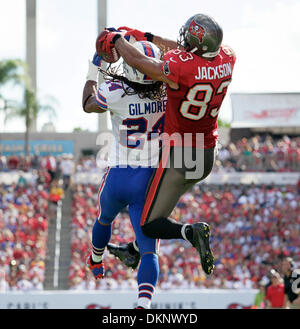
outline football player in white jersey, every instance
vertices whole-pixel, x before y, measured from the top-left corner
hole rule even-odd
[[[152,298],[158,278],[159,269],[157,251],[158,253],[158,241],[147,237],[141,232],[140,219],[144,204],[144,200],[148,183],[154,171],[155,163],[158,159],[159,148],[158,141],[159,134],[163,131],[164,115],[166,103],[163,83],[155,81],[134,69],[123,62],[123,75],[117,75],[108,69],[107,74],[112,77],[97,88],[97,77],[101,59],[96,54],[90,64],[86,83],[83,92],[82,104],[85,112],[90,113],[101,113],[109,110],[111,116],[113,137],[108,163],[109,165],[102,179],[99,191],[99,208],[98,216],[94,224],[92,234],[92,253],[88,257],[86,262],[96,279],[104,277],[104,269],[102,257],[111,237],[112,231],[112,222],[116,216],[124,207],[128,206],[130,219],[135,232],[138,248],[134,243],[129,246],[140,251],[141,259],[137,277],[139,290],[137,308],[150,308]],[[132,44],[146,55],[160,60],[161,55],[160,51],[153,43],[146,41],[140,41]],[[139,262],[139,257],[127,258],[127,265],[136,268]]]

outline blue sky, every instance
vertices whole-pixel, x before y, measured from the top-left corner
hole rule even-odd
[[[232,83],[220,112],[220,118],[231,121],[231,107],[229,94],[233,92],[278,92],[299,91],[300,25],[299,15],[300,11],[300,0],[249,0],[245,1],[235,0],[209,0],[205,1],[195,0],[184,1],[174,0],[108,0],[107,22],[109,26],[127,25],[175,39],[182,24],[192,15],[201,12],[211,15],[222,25],[224,32],[224,43],[232,46],[238,55]],[[57,117],[54,121],[57,131],[72,131],[75,126],[94,131],[97,126],[97,114],[87,115],[81,110],[81,97],[86,75],[88,58],[93,55],[95,39],[97,35],[96,8],[96,0],[38,0],[37,10],[38,20],[37,44],[38,66],[38,93],[40,97],[53,96],[58,102]],[[6,58],[25,58],[25,0],[0,0],[0,60]],[[0,131],[24,131],[24,124],[16,119],[3,127],[3,117],[0,116]],[[48,117],[41,117],[37,124],[39,128],[47,121]],[[17,91],[13,89],[8,92],[11,96]]]

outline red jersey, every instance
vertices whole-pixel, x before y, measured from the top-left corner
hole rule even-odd
[[[270,301],[271,305],[271,307],[275,308],[282,307],[284,303],[284,284],[280,283],[277,285],[271,285],[267,288],[266,299]]]
[[[192,146],[197,148],[196,141],[196,133],[204,133],[204,148],[211,148],[215,146],[218,135],[217,130],[217,119],[221,104],[227,92],[227,88],[231,81],[233,68],[236,60],[234,52],[228,46],[221,46],[220,53],[211,60],[200,57],[190,52],[178,49],[172,50],[165,54],[163,65],[163,72],[169,79],[179,84],[179,89],[175,90],[167,86],[167,94],[168,98],[165,117],[165,125],[164,132],[170,135],[177,132],[181,135],[182,141],[185,133],[192,133]],[[185,141],[184,145],[188,146]]]

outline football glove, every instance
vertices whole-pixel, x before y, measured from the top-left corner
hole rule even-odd
[[[106,36],[104,41],[103,42],[102,48],[104,52],[109,53],[111,52],[112,48],[114,48],[114,45],[117,39],[122,36],[122,33],[117,31],[118,32],[109,32]]]
[[[107,30],[111,32],[120,32],[120,30],[113,27],[108,27],[110,28],[104,28]]]
[[[130,36],[133,34],[128,33],[129,30],[133,30],[127,27],[122,27],[118,29],[112,28],[108,28],[106,29],[112,32],[120,32],[127,41],[131,40],[130,39]]]
[[[119,31],[125,30],[126,32],[124,37],[126,38],[126,36],[130,36],[130,35],[134,37],[137,41],[148,41],[152,42],[153,40],[154,35],[149,32],[143,32],[136,29],[133,29],[126,26],[123,26],[118,28]]]

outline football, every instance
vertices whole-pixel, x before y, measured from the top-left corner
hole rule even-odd
[[[120,57],[120,56],[116,49],[114,48],[113,48],[108,52],[104,51],[102,48],[105,37],[109,32],[110,31],[104,30],[103,30],[98,36],[96,40],[96,51],[98,55],[102,57],[105,62],[110,63],[114,63],[118,61]]]
[[[113,63],[117,62],[120,58],[120,54],[118,52],[115,48],[113,48],[108,52],[104,51],[102,46],[105,39],[105,36],[110,32],[107,30],[103,30],[98,36],[96,40],[96,51],[99,56],[102,56],[103,60],[108,63]],[[137,41],[136,40],[133,36],[125,36],[125,39],[132,44]],[[124,30],[120,30],[120,31],[123,35],[127,32]]]

